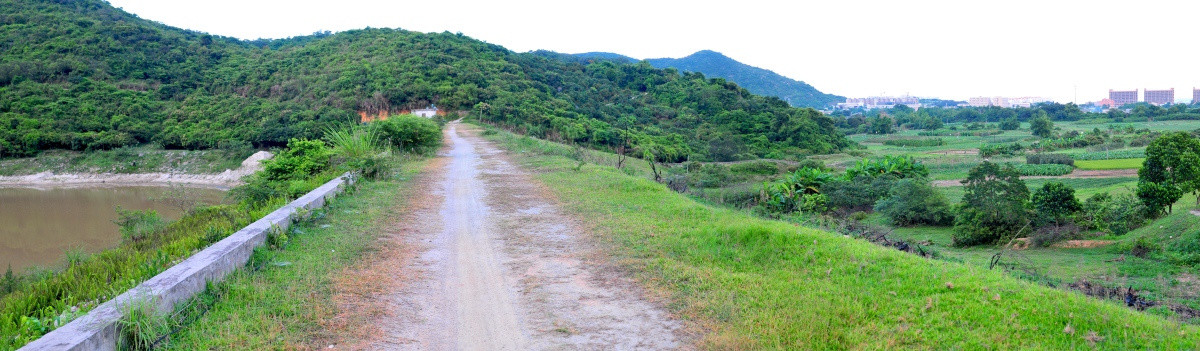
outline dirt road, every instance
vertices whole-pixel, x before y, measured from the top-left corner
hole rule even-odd
[[[420,350],[681,349],[681,323],[671,318],[661,307],[644,299],[640,288],[608,263],[572,218],[563,213],[541,184],[523,170],[511,164],[501,151],[477,136],[475,128],[451,122],[446,129],[447,145],[419,184],[424,190],[394,234],[386,236],[398,250],[389,250],[371,270],[396,281],[376,297],[386,311],[377,321],[380,331],[364,345],[371,349]]]

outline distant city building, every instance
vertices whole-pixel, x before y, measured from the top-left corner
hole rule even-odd
[[[1195,104],[1200,103],[1200,88],[1194,88],[1193,91],[1193,97],[1192,104]]]
[[[997,106],[1006,108],[1011,107],[1029,107],[1035,104],[1045,102],[1051,101],[1050,99],[1038,97],[1020,97],[1016,98],[1002,97],[975,97],[968,100],[968,105],[975,107]]]
[[[1151,104],[1158,105],[1165,105],[1174,103],[1174,87],[1166,90],[1150,90],[1148,89],[1144,90],[1144,101]]]
[[[1122,106],[1138,102],[1138,90],[1126,91],[1118,91],[1110,89],[1109,94],[1109,99],[1113,100],[1118,106]]]
[[[898,97],[885,97],[879,96],[877,97],[853,98],[847,98],[846,102],[837,104],[837,109],[851,109],[855,108],[874,109],[885,109],[894,107],[896,105],[905,105],[914,109],[919,109],[922,105],[919,100],[919,98],[906,96]]]

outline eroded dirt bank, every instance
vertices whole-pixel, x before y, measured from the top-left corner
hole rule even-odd
[[[682,339],[681,323],[656,304],[646,301],[638,285],[601,259],[602,255],[572,218],[562,212],[551,195],[526,172],[510,163],[501,151],[476,135],[476,129],[452,122],[445,133],[447,144],[431,170],[423,175],[408,214],[385,237],[378,255],[343,280],[361,283],[339,285],[343,291],[341,303],[349,315],[370,311],[363,321],[374,329],[340,345],[344,348],[411,350],[679,349],[689,347]]]

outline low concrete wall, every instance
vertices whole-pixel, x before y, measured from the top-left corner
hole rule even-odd
[[[19,350],[115,350],[118,336],[117,322],[122,318],[123,307],[140,300],[157,304],[159,311],[168,313],[177,304],[185,301],[204,290],[207,282],[220,280],[237,269],[245,266],[255,248],[263,244],[272,228],[286,230],[298,214],[297,209],[315,209],[324,206],[327,199],[335,196],[354,180],[348,173],[327,183],[203,250],[119,296],[102,304],[83,316],[63,326],[24,346]]]

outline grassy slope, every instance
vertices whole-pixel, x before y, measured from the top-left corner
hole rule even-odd
[[[950,262],[932,261],[824,232],[752,217],[742,212],[706,207],[651,181],[626,175],[608,166],[588,165],[574,172],[575,160],[542,154],[570,154],[561,147],[499,133],[495,138],[511,150],[523,154],[522,163],[537,170],[540,176],[579,217],[585,218],[643,282],[668,296],[673,310],[711,330],[701,341],[708,347],[741,349],[782,348],[821,349],[903,347],[925,349],[970,348],[1024,348],[1061,349],[1087,346],[1090,331],[1105,339],[1097,345],[1111,349],[1151,348],[1158,349],[1196,348],[1200,341],[1197,328],[1136,312],[1114,303],[1093,300],[1078,294],[1042,287],[995,272]]]
[[[407,186],[425,162],[405,162],[401,173],[389,179],[362,183],[357,190],[336,199],[326,211],[328,215],[316,221],[297,225],[300,233],[293,231],[292,240],[284,250],[268,251],[264,258],[269,262],[260,271],[239,270],[216,288],[224,294],[204,316],[171,338],[168,349],[203,350],[324,348],[324,345],[312,345],[328,336],[327,328],[337,310],[331,297],[331,286],[336,274],[361,259],[382,230],[383,219],[399,211],[408,195]],[[212,292],[202,295],[202,299],[211,298]]]

